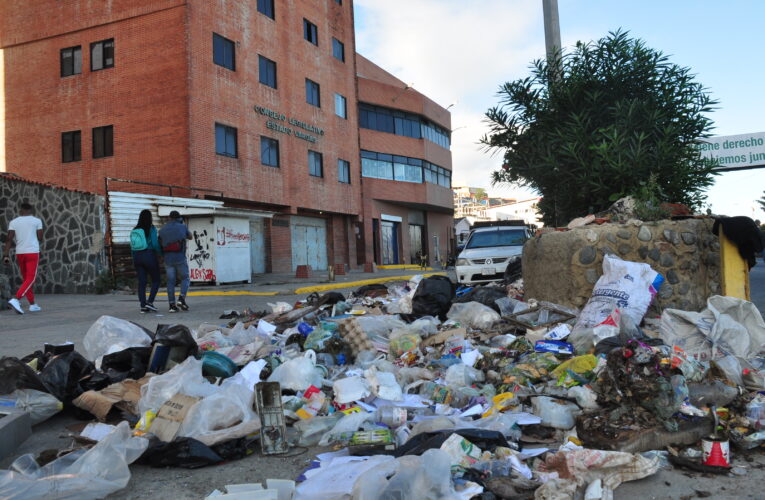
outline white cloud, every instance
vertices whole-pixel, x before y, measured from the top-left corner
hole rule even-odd
[[[452,122],[453,184],[490,188],[490,171],[496,170],[502,162],[500,155],[492,156],[481,150],[478,141],[486,130],[483,120],[483,113],[497,102],[496,91],[502,83],[528,75],[528,66],[531,61],[544,55],[544,39],[541,2],[503,0],[475,0],[468,2],[457,0],[356,0],[357,18],[357,50],[402,80],[414,83],[414,88],[444,106],[457,102],[452,108]],[[508,188],[498,189],[490,189],[510,197]]]

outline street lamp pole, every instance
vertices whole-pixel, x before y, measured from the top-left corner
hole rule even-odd
[[[558,4],[558,0],[542,0],[543,5],[544,25],[546,48],[548,61],[551,61],[555,55],[561,48],[560,25],[559,19]]]

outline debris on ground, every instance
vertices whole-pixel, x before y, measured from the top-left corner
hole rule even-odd
[[[265,485],[245,483],[210,492],[208,498],[382,499],[468,498],[609,499],[619,485],[673,466],[695,471],[730,473],[732,454],[765,444],[765,391],[765,322],[751,303],[729,297],[710,297],[705,312],[667,310],[646,329],[644,317],[664,278],[649,266],[607,256],[591,300],[581,311],[524,297],[521,281],[456,290],[450,279],[439,276],[362,287],[347,297],[335,292],[311,295],[304,301],[270,303],[271,311],[223,311],[222,324],[160,325],[154,333],[127,321],[103,316],[86,333],[82,356],[74,346],[49,346],[22,359],[0,358],[0,409],[29,412],[35,424],[62,410],[88,415],[93,423],[76,435],[72,446],[48,458],[25,455],[0,474],[0,498],[47,498],[56,487],[56,498],[100,498],[127,485],[130,462],[159,467],[199,468],[259,453],[277,459],[297,447],[329,446],[299,478],[269,479]]]

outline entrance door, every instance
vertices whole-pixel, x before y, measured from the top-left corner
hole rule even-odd
[[[253,274],[264,274],[266,270],[265,239],[264,232],[264,219],[260,218],[250,220],[251,252],[251,265]]]
[[[292,258],[293,270],[296,270],[298,265],[310,265],[313,270],[321,271],[327,269],[327,232],[325,219],[310,217],[291,217]]]
[[[399,222],[381,221],[381,234],[382,256],[382,263],[386,265],[399,264],[398,239],[398,228]]]
[[[410,259],[410,263],[413,264],[419,265],[420,261],[419,257],[423,252],[423,226],[419,225],[411,224],[409,226],[409,237]]]

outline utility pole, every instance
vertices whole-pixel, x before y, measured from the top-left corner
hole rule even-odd
[[[546,48],[548,62],[550,62],[554,56],[561,48],[560,26],[557,0],[542,0],[543,5],[544,25]]]

